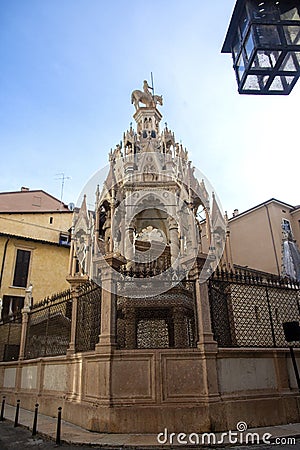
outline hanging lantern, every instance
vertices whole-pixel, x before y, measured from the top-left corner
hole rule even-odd
[[[300,0],[271,1],[247,0],[237,0],[221,53],[232,53],[239,94],[279,94],[286,95],[291,92],[300,75]]]

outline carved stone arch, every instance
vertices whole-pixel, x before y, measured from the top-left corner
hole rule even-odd
[[[145,228],[151,226],[163,232],[167,240],[169,235],[168,224],[167,220],[168,218],[168,213],[165,204],[164,200],[161,194],[156,192],[149,192],[142,194],[134,209],[134,214],[137,228],[137,232],[141,232]]]
[[[153,206],[154,207],[161,207],[162,209],[166,207],[165,202],[166,204],[166,202],[161,192],[157,191],[153,192],[145,191],[147,192],[140,191],[140,196],[137,203],[136,204],[135,209],[140,208],[149,207],[149,205]]]

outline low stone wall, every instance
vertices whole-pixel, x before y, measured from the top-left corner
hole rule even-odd
[[[220,397],[225,406],[224,410],[229,428],[233,429],[235,424],[242,420],[246,422],[249,427],[274,425],[299,421],[300,398],[293,367],[291,362],[289,350],[285,349],[219,349],[217,357],[217,367]],[[300,354],[297,350],[297,364],[300,369]]]
[[[56,415],[58,406],[62,406],[64,419],[94,431],[123,432],[160,432],[167,428],[171,431],[182,432],[196,432],[235,429],[237,422],[244,421],[250,426],[263,426],[300,421],[298,405],[299,396],[288,350],[256,349],[219,349],[218,353],[205,354],[198,349],[167,350],[116,350],[113,355],[94,352],[57,357],[45,358],[0,364],[0,393],[6,395],[9,403],[14,404],[19,398],[23,407],[33,410],[36,402],[40,403],[40,411],[45,414]],[[206,374],[211,373],[209,367],[214,363],[216,367],[216,389],[212,388],[213,380]]]

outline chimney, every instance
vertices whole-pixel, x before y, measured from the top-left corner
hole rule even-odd
[[[238,209],[234,209],[233,213],[233,217],[237,216],[239,214],[239,210]]]
[[[28,187],[26,187],[22,186],[21,188],[21,192],[26,192],[30,190]]]

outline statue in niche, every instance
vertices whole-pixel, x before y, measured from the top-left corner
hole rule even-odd
[[[85,232],[83,229],[79,229],[75,236],[75,247],[76,255],[80,264],[83,269],[84,271],[85,269],[85,263],[87,251],[86,239],[87,237]]]

